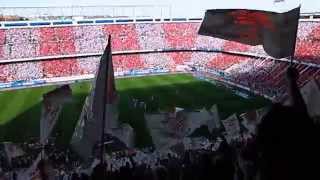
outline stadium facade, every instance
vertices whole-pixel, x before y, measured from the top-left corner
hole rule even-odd
[[[31,20],[38,20],[40,19],[45,20],[49,20],[78,19],[87,19],[100,17],[107,18],[119,18],[123,17],[140,18],[152,17],[163,18],[168,18],[172,17],[172,6],[170,5],[115,5],[111,5],[107,6],[70,6],[32,7],[1,7],[0,12],[4,17],[22,17]]]

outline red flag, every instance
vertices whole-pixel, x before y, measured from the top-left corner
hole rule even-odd
[[[236,9],[226,9],[208,10],[206,13],[199,31],[200,35],[210,36],[238,42],[250,45],[263,45],[265,51],[271,56],[277,58],[282,58],[292,56],[294,55],[295,46],[298,23],[300,15],[300,7],[297,8],[285,13],[279,13],[256,10]]]

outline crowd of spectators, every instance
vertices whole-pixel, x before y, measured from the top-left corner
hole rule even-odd
[[[51,164],[54,169],[56,174],[59,175],[64,174],[64,172],[72,172],[79,168],[81,164],[80,159],[74,152],[67,147],[56,146],[54,138],[50,138],[46,146],[44,147],[40,144],[38,138],[30,138],[29,140],[22,143],[14,144],[23,150],[23,154],[19,156],[10,158],[10,160],[8,163],[8,157],[6,157],[6,151],[0,150],[1,154],[0,161],[0,168],[1,166],[0,172],[6,172],[6,175],[11,178],[7,178],[11,180],[16,180],[17,177],[19,180],[22,178],[21,174],[26,170],[31,167],[38,157],[41,152],[44,151],[45,157],[51,161]]]
[[[158,151],[151,147],[140,149],[131,149],[129,150],[125,149],[112,152],[106,154],[106,159],[109,165],[108,170],[113,173],[118,173],[130,163],[130,168],[134,168],[141,167],[139,168],[147,167],[151,170],[157,170],[163,166],[162,162],[174,157],[177,160],[182,160],[180,155],[171,150],[163,151]],[[54,138],[51,138],[44,150],[45,154],[45,158],[49,160],[51,165],[54,170],[54,174],[58,179],[62,176],[67,176],[71,178],[71,175],[75,173],[80,175],[81,173],[90,175],[93,170],[89,168],[96,166],[98,159],[94,159],[89,163],[80,161],[80,158],[68,148],[62,148],[54,144]],[[17,157],[11,158],[10,162],[9,164],[5,152],[0,148],[0,174],[5,171],[9,177],[10,174],[12,180],[13,173],[17,176],[22,172],[32,166],[32,165],[36,160],[39,154],[43,150],[43,146],[39,144],[36,138],[33,138],[21,144],[14,144],[23,150],[23,154]],[[185,147],[189,147],[185,151],[194,152],[217,152],[223,139],[219,137],[215,139],[199,138],[196,139],[198,145],[194,146],[190,144]]]
[[[278,97],[283,95],[285,89],[283,87],[284,81],[283,74],[285,69],[290,66],[290,63],[266,58],[257,58],[220,53],[198,52],[158,52],[156,53],[117,55],[113,56],[114,69],[117,75],[123,75],[146,70],[164,70],[168,72],[186,71],[194,68],[198,71],[206,72],[210,71],[217,75],[221,78],[257,91],[272,97]],[[91,57],[68,58],[60,59],[55,59],[44,61],[17,63],[0,65],[0,83],[5,83],[23,80],[38,80],[54,78],[63,78],[72,76],[91,75],[95,74],[97,65],[99,61],[99,56],[93,56]],[[297,68],[301,75],[299,79],[299,85],[302,86],[312,77],[318,79],[320,76],[320,70],[316,67],[300,64],[293,64]],[[188,67],[188,69],[179,69],[179,66]]]
[[[101,166],[99,159],[93,159],[89,164],[81,161],[78,156],[74,154],[67,148],[60,148],[55,145],[53,139],[48,144],[45,148],[46,159],[46,163],[50,163],[50,176],[56,180],[63,179],[73,180],[76,179],[83,180],[91,178],[92,180],[97,179],[103,179],[104,174],[110,179],[119,180],[131,178],[136,179],[170,179],[174,180],[183,179],[209,179],[215,177],[226,179],[230,179],[235,175],[240,177],[240,171],[236,172],[235,168],[239,168],[236,157],[237,155],[236,148],[243,146],[249,139],[239,139],[232,142],[229,146],[224,137],[215,135],[208,138],[204,137],[200,138],[193,138],[192,143],[185,143],[182,151],[173,149],[163,151],[159,151],[151,147],[140,149],[124,149],[120,151],[112,152],[105,154],[106,163],[101,173]],[[7,180],[16,180],[22,177],[26,178],[23,174],[36,160],[43,147],[35,139],[18,145],[25,151],[24,155],[12,159],[11,165],[7,164],[5,157],[0,158],[1,167],[0,172],[0,178],[7,177]],[[33,176],[40,175],[39,171],[34,171]],[[38,166],[43,162],[38,162]]]
[[[318,45],[319,41],[320,33],[319,34],[320,27],[317,23],[307,22],[306,21],[302,27],[300,24],[298,31],[299,36],[297,37],[296,52],[295,57],[300,60],[310,62],[316,63],[319,58],[320,53],[319,52],[320,49]]]
[[[147,23],[100,25],[90,25],[54,27],[16,28],[0,29],[0,60],[22,58],[43,57],[55,55],[69,55],[102,52],[106,44],[108,34],[112,34],[112,51],[171,49],[204,49],[251,53],[259,55],[266,55],[261,46],[252,47],[238,43],[197,35],[200,22],[181,22],[179,23]],[[280,94],[284,91],[281,86],[283,79],[279,78],[283,73],[283,69],[288,66],[288,63],[266,59],[258,59],[221,53],[189,52],[172,52],[158,53],[121,55],[114,56],[114,70],[121,73],[150,69],[162,69],[168,71],[175,72],[180,65],[196,66],[200,71],[206,68],[220,72],[226,75],[228,80],[259,91],[264,91],[263,94]],[[22,80],[34,80],[58,77],[63,77],[94,74],[99,57],[77,57],[54,59],[41,61],[6,64],[0,64],[0,84]],[[315,22],[300,22],[297,37],[296,59],[318,64],[317,60],[320,54],[319,36],[320,23]],[[304,84],[312,74],[318,77],[318,69],[305,65],[297,65],[302,76],[299,80],[299,84]]]
[[[162,29],[162,24],[152,24],[154,25],[146,24],[136,24],[136,28],[137,34],[139,40],[139,44],[141,49],[161,49],[165,47],[166,47],[166,42],[164,41],[165,37],[165,32],[163,28]]]
[[[221,121],[224,127],[215,129],[205,138],[198,138],[199,143],[184,144],[182,151],[180,146],[172,147],[174,152],[160,152],[152,148],[128,151],[124,150],[117,153],[109,153],[106,157],[106,163],[100,163],[97,159],[92,161],[91,167],[81,163],[80,159],[67,148],[60,148],[53,143],[54,139],[49,140],[47,145],[44,149],[49,161],[40,161],[37,166],[38,168],[34,175],[39,179],[44,180],[53,178],[58,179],[84,180],[89,178],[94,179],[166,179],[171,180],[221,179],[229,180],[240,179],[248,180],[253,179],[279,179],[283,180],[292,179],[318,179],[319,175],[315,163],[319,161],[319,150],[315,143],[319,134],[319,128],[309,116],[305,103],[299,89],[299,84],[304,73],[310,74],[317,73],[318,69],[296,64],[289,68],[287,63],[275,65],[276,61],[247,59],[235,66],[243,66],[248,69],[253,68],[271,72],[276,71],[284,72],[277,77],[287,81],[276,85],[284,85],[290,101],[288,105],[273,104],[260,118],[254,121],[255,127],[253,132],[245,124],[245,116],[235,117],[239,128],[239,133],[230,139],[226,138],[235,132],[229,132],[225,124],[226,120]],[[5,163],[4,151],[0,151],[0,179],[16,180],[22,170],[30,167],[39,153],[43,150],[43,146],[38,143],[38,138],[20,145],[25,153],[21,156],[11,159],[11,166]],[[235,72],[238,67],[230,67],[225,71],[231,74]],[[258,74],[256,78],[262,81],[264,77]],[[231,125],[230,120],[227,124]]]
[[[137,50],[141,50],[140,47],[138,39],[138,36],[135,25],[133,24],[124,24],[120,25],[105,25],[103,28],[104,34],[105,32],[105,37],[110,34],[112,37],[112,49],[115,51],[120,51]]]
[[[241,56],[237,56],[224,54],[219,54],[217,55],[207,63],[207,67],[210,68],[214,68],[220,70],[225,70],[233,65],[237,64],[244,60],[245,60],[245,58]]]
[[[102,52],[105,47],[107,43],[106,35],[103,32],[103,31],[102,27],[92,26],[78,26],[74,27],[74,39],[75,43],[76,51],[77,54],[84,53],[95,53]]]
[[[90,25],[55,27],[16,28],[4,29],[0,29],[0,59],[29,58],[43,56],[92,53],[101,52],[106,44],[108,35],[111,34],[113,39],[113,43],[112,47],[114,51],[141,50],[168,49],[189,49],[193,48],[202,49],[215,49],[227,51],[246,52],[262,55],[266,55],[261,46],[252,47],[237,43],[209,37],[201,36],[197,34],[200,23],[196,22],[183,22],[179,23],[148,23],[126,24],[98,25]],[[318,51],[320,46],[318,40],[320,35],[319,32],[320,24],[317,22],[300,22],[297,37],[297,46],[296,59],[317,63],[315,60],[319,57]]]

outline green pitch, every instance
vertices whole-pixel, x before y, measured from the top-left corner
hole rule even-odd
[[[156,96],[159,100],[157,105],[161,109],[167,109],[174,106],[193,109],[199,109],[205,107],[210,107],[214,104],[218,105],[221,120],[234,113],[240,113],[253,109],[260,108],[270,103],[262,97],[256,97],[249,99],[245,99],[233,94],[230,90],[216,86],[208,82],[199,80],[190,75],[181,74],[179,75],[166,75],[119,79],[116,82],[117,91],[120,95],[119,114],[120,112],[119,120],[123,122],[128,122],[136,131],[136,142],[139,147],[152,142],[146,127],[142,110],[133,110],[127,106],[129,99],[133,97],[145,102],[150,102],[150,96]],[[19,142],[29,138],[39,136],[39,122],[41,111],[42,94],[54,89],[54,87],[43,87],[3,92],[0,92],[0,141],[14,141]],[[54,132],[57,136],[57,142],[66,145],[69,141],[76,123],[80,115],[83,103],[91,87],[90,83],[80,83],[72,85],[73,95],[73,102],[65,105]]]

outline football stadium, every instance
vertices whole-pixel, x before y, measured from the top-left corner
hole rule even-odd
[[[290,163],[300,160],[305,163],[314,157],[312,144],[308,144],[317,134],[320,114],[320,13],[310,13],[300,12],[300,7],[286,12],[274,12],[242,9],[208,10],[204,17],[172,17],[172,7],[165,5],[157,7],[147,6],[86,6],[64,7],[12,7],[0,8],[0,179],[83,179],[213,179],[256,179],[258,175],[272,178],[276,169],[259,170],[259,163],[267,163],[267,159],[282,157],[289,162],[288,171],[292,170]],[[300,173],[289,174],[284,168],[282,177],[312,177],[313,169],[306,165]],[[304,152],[311,148],[308,158],[297,158],[291,161],[291,153]],[[265,160],[259,161],[258,153]],[[293,143],[285,138],[296,139]],[[147,13],[152,11],[155,15],[151,16]],[[289,154],[287,150],[296,149]]]

